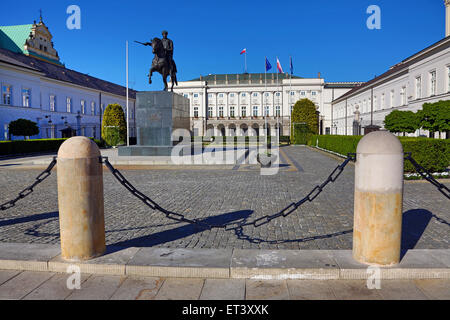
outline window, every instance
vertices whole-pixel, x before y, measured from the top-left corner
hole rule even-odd
[[[265,116],[269,116],[269,108],[270,110],[269,106],[265,106],[264,113]]]
[[[377,107],[377,101],[378,103],[377,98],[377,96],[374,96],[373,107],[374,105],[373,109],[375,110],[379,109]]]
[[[217,96],[219,96],[219,98],[223,98],[224,94],[223,96],[223,93],[221,93]]]
[[[381,97],[381,102],[380,109],[384,109],[385,107],[385,94],[383,93]]]
[[[243,106],[241,108],[241,115],[242,117],[246,117],[246,108],[247,107]]]
[[[401,90],[401,101],[402,105],[406,105],[407,103],[406,91],[406,87],[402,87]]]
[[[194,98],[198,98],[198,94],[196,93],[192,96],[194,96]]]
[[[50,101],[49,103],[50,107],[50,111],[55,111],[56,109],[56,96],[54,95],[50,95]]]
[[[395,104],[394,105],[395,91],[393,90],[391,90],[390,95],[390,108],[393,108]]]
[[[234,93],[230,93],[230,97],[234,97],[236,95]]]
[[[280,92],[277,92],[276,95],[278,97],[281,95]]]
[[[269,97],[269,93],[265,93],[265,96],[268,97]],[[449,66],[449,68],[450,68],[450,67]]]
[[[301,91],[300,94],[302,96],[306,96],[306,92],[305,91]]]
[[[258,97],[258,93],[253,93],[253,97]]]
[[[253,106],[253,116],[256,117],[258,116],[258,106]]]
[[[436,71],[432,71],[431,73],[430,71],[430,94],[431,96],[436,95]]]
[[[6,105],[11,105],[12,103],[11,99],[12,95],[12,89],[10,85],[3,85],[2,88],[2,103]]]
[[[223,117],[224,115],[224,110],[223,106],[220,106],[219,109],[219,117]]]
[[[246,97],[246,93],[242,93],[242,97]]]
[[[235,117],[235,108],[236,107],[232,106],[230,108],[230,117]]]
[[[447,91],[450,92],[450,66],[447,66]]]
[[[208,95],[208,98],[212,98],[212,94],[210,92]]]
[[[93,100],[91,103],[91,114],[94,115],[96,114],[95,109],[95,103]]]
[[[293,109],[293,105],[291,105],[290,108],[290,115],[292,115]]]
[[[72,98],[68,97],[66,99],[66,112],[70,113],[72,109]]]
[[[317,92],[316,91],[312,91],[311,94],[312,96],[316,96]]]
[[[422,79],[420,76],[416,78],[416,99],[421,99],[422,97]]]
[[[213,117],[213,108],[209,106],[208,109],[208,117]]]
[[[277,117],[280,117],[280,106],[276,106],[275,109],[275,113]]]
[[[101,110],[100,111],[102,115],[105,109],[104,106],[103,102],[100,106]]]
[[[187,94],[182,95],[186,98],[188,98],[190,96]]]
[[[87,113],[86,112],[85,100],[81,100],[80,102],[81,106],[81,113],[83,114]],[[69,110],[68,112],[70,112]]]
[[[27,88],[23,88],[22,91],[22,105],[25,107],[30,107],[30,100],[31,90]]]
[[[292,90],[290,93],[291,96],[294,96],[295,94],[294,90],[293,92]]]
[[[199,116],[198,111],[198,107],[194,107],[194,118],[198,118],[198,114]]]

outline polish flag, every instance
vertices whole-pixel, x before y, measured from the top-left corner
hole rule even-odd
[[[246,48],[245,48],[239,53],[241,54],[246,53]]]
[[[284,73],[281,65],[277,57],[277,68],[279,73]]]

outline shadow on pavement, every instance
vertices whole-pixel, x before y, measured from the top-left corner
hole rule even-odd
[[[404,258],[403,257],[409,249],[414,249],[414,248],[424,232],[431,219],[434,215],[427,210],[423,209],[412,209],[414,210],[409,210],[403,213],[402,227],[401,242],[401,248],[400,259]]]
[[[188,224],[177,228],[171,229],[140,237],[115,243],[110,245],[117,247],[149,247],[181,239],[210,229],[201,227],[196,225]],[[227,224],[234,221],[248,218],[253,212],[252,210],[241,210],[236,212],[227,213],[199,220],[197,221],[212,225],[216,225]]]

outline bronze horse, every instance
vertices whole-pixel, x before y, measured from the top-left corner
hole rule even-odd
[[[154,37],[150,45],[151,45],[153,49],[152,51],[155,55],[150,69],[149,78],[150,85],[153,81],[151,80],[153,72],[157,72],[161,74],[163,79],[164,85],[164,91],[168,90],[167,78],[170,74],[172,84],[171,89],[172,93],[174,84],[178,85],[176,76],[176,72],[177,72],[175,63],[172,59],[170,62],[167,56],[166,58],[166,53],[162,43],[161,39]],[[168,65],[172,62],[172,66]]]

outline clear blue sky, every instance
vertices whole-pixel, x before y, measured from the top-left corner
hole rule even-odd
[[[43,10],[44,21],[54,36],[54,42],[62,61],[69,68],[120,84],[125,85],[125,41],[129,40],[130,70],[130,85],[138,90],[158,90],[162,87],[160,74],[154,74],[154,83],[150,86],[147,82],[148,69],[152,59],[151,48],[134,44],[133,40],[146,41],[155,36],[160,37],[162,29],[167,29],[175,47],[174,58],[177,63],[179,80],[188,80],[211,73],[242,73],[244,68],[244,57],[239,54],[243,48],[247,48],[248,72],[264,72],[264,57],[268,56],[274,68],[277,55],[286,73],[289,69],[289,56],[293,56],[295,76],[316,77],[319,70],[326,81],[366,81],[384,72],[392,65],[442,39],[445,34],[445,10],[443,0],[332,0],[310,1],[297,0],[289,1],[212,0],[206,1],[161,1],[164,5],[158,6],[156,1],[53,1],[42,0],[21,2],[21,6],[0,11],[0,25],[27,24],[39,19],[39,9]],[[70,30],[66,28],[66,7],[76,3],[81,9],[81,30]],[[373,3],[381,8],[381,30],[369,30],[366,26],[366,8]]]

